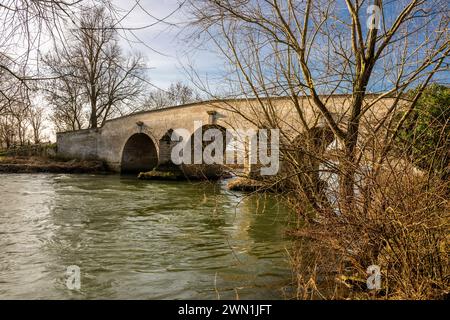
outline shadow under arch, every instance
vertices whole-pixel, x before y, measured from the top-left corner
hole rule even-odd
[[[217,124],[206,124],[199,128],[191,134],[190,138],[186,143],[190,146],[191,156],[191,164],[182,164],[181,168],[185,175],[186,176],[191,179],[218,179],[226,175],[225,167],[224,166],[226,158],[226,149],[229,142],[226,128]],[[205,162],[203,155],[205,148],[211,144],[215,143],[215,138],[213,138],[209,141],[204,141],[204,134],[210,130],[219,130],[214,132],[221,134],[222,146],[221,150],[214,149],[211,155],[212,159],[216,156],[216,152],[222,152],[222,162],[210,164]],[[201,153],[201,163],[195,163],[195,153]]]
[[[301,146],[308,149],[309,151],[323,153],[327,148],[331,144],[332,144],[335,138],[333,133],[331,129],[323,126],[313,127],[313,128],[309,129],[309,132],[302,133],[298,135],[294,140],[294,144],[297,146]]]
[[[333,132],[327,127],[321,126],[317,126],[299,134],[292,140],[284,146],[282,170],[282,174],[286,176],[292,177],[292,179],[286,179],[283,183],[283,188],[296,190],[299,185],[305,194],[310,200],[320,194],[324,187],[323,181],[320,178],[322,168],[329,162],[328,148],[336,141]]]
[[[121,173],[136,173],[149,171],[156,167],[158,163],[158,154],[157,149],[153,141],[147,134],[143,133],[137,133],[129,137],[124,147],[122,152],[121,163]]]

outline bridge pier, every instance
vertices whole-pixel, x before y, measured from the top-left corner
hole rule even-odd
[[[172,148],[177,144],[177,142],[172,140],[171,138],[173,131],[171,128],[159,141],[159,157],[158,166],[162,165],[171,164],[172,164],[171,157]]]

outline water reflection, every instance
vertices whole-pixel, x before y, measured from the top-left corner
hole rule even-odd
[[[91,175],[2,175],[0,181],[0,251],[0,298],[48,298],[61,299],[70,298],[93,299],[101,298],[172,299],[195,299],[236,298],[282,298],[281,288],[289,282],[290,273],[284,250],[289,242],[282,238],[287,216],[286,208],[272,198],[263,195],[247,197],[226,191],[223,184],[138,181],[130,177]],[[81,291],[69,291],[65,285],[65,270],[70,265],[81,266]]]

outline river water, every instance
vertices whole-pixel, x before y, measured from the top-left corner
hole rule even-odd
[[[227,192],[223,183],[152,182],[116,175],[12,174],[0,175],[0,299],[243,299],[283,299],[291,277],[286,250],[290,244],[284,233],[289,215],[286,208],[272,196],[258,195],[246,197],[239,193]],[[67,286],[67,266],[79,266],[81,278],[80,290],[70,290]]]

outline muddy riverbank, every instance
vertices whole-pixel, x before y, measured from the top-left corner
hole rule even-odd
[[[108,172],[107,168],[102,161],[90,160],[66,160],[55,158],[31,156],[32,157],[0,157],[0,173],[79,173],[97,173]]]

